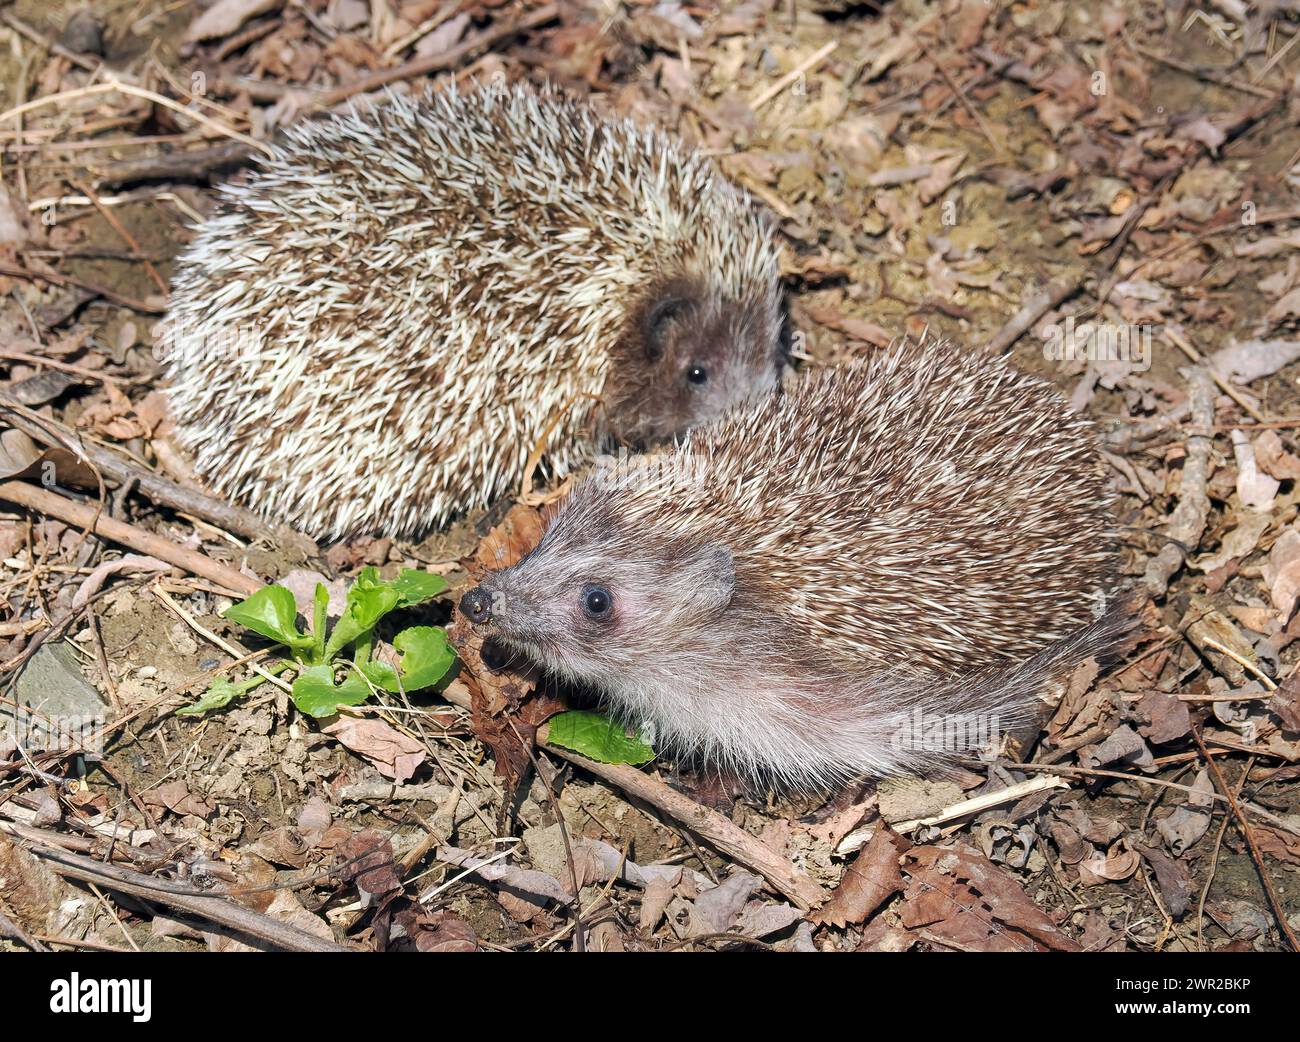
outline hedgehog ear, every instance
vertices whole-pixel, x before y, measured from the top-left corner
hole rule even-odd
[[[721,612],[731,602],[735,588],[735,565],[733,556],[728,547],[721,543],[714,542],[708,544],[688,560],[683,570],[694,580],[691,587],[692,606],[708,616]]]
[[[664,356],[667,334],[672,322],[685,312],[690,303],[687,299],[679,297],[670,297],[659,300],[647,309],[644,320],[643,339],[647,360],[652,363],[660,360]]]

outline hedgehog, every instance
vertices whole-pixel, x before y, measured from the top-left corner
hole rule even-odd
[[[216,491],[319,538],[337,539],[362,533],[410,536],[522,486],[543,446],[546,476],[559,479],[607,445],[652,446],[716,418],[736,402],[773,391],[785,366],[788,346],[774,233],[767,219],[703,157],[656,129],[609,117],[551,88],[496,85],[403,98],[289,129],[245,181],[222,187],[218,207],[180,257],[160,343],[178,441]]]
[[[780,395],[734,408],[724,419],[689,434],[676,449],[599,464],[554,511],[536,548],[514,566],[489,573],[458,602],[474,630],[500,647],[604,698],[621,722],[650,730],[661,753],[718,766],[719,773],[807,790],[866,776],[951,770],[953,759],[1033,720],[1040,691],[1086,657],[1110,652],[1132,627],[1132,605],[1121,587],[1107,482],[1091,424],[1070,411],[1051,386],[994,358],[931,340],[904,343],[865,362],[807,373]]]

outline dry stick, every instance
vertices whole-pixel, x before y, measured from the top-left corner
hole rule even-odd
[[[52,104],[105,93],[123,93],[172,110],[228,137],[262,151],[272,159],[275,155],[274,149],[267,142],[260,142],[172,99],[152,91],[118,80],[88,86],[44,96],[0,113],[0,122]]]
[[[374,90],[391,83],[455,67],[468,57],[514,35],[537,27],[558,17],[558,5],[550,4],[509,25],[494,27],[450,50],[378,72],[332,90],[312,93],[310,110],[332,106],[357,94]],[[149,179],[170,179],[180,177],[204,177],[217,170],[243,163],[259,143],[241,139],[204,149],[122,161],[107,165],[102,170],[101,184],[114,185]],[[258,84],[237,82],[233,85],[239,90],[258,94]],[[289,91],[277,85],[265,84],[277,88],[267,100],[277,100]]]
[[[933,64],[954,96],[980,128],[984,136],[1000,159],[1005,160],[1008,156],[1007,148],[994,134],[992,129],[985,117],[971,102],[962,86],[958,84],[942,63],[933,56],[919,35],[916,40],[922,55]]]
[[[1250,850],[1268,897],[1280,930],[1285,936],[1292,951],[1300,953],[1300,945],[1288,922],[1286,912],[1279,901],[1261,853],[1255,841],[1253,832],[1217,763],[1203,742],[1199,728],[1193,725],[1191,733],[1214,778],[1216,785],[1227,801]]]
[[[132,251],[135,259],[142,263],[147,273],[165,299],[169,296],[169,288],[153,264],[144,257],[139,243],[122,222],[100,199],[89,187],[73,183],[71,187],[87,197],[102,217],[113,229]]]
[[[8,917],[0,910],[0,936],[7,936],[25,945],[35,952],[44,953],[50,950],[37,940],[29,935],[15,922]]]
[[[788,73],[762,91],[750,101],[749,107],[755,111],[798,80],[803,75],[818,65],[835,50],[840,41],[833,40],[803,61]]]
[[[1199,797],[1207,794],[1188,786],[1158,778],[1096,768],[1087,768],[1056,764],[1022,763],[1003,759],[999,764],[1018,771],[1047,771],[1084,777],[1107,778],[1183,791],[1190,795]],[[1255,817],[1275,828],[1293,835],[1300,836],[1300,829],[1259,806],[1249,802],[1244,805]],[[1223,803],[1228,802],[1222,795],[1209,794],[1213,800]],[[1211,739],[1212,744],[1218,744],[1216,740]]]
[[[561,810],[559,800],[549,779],[543,771],[532,749],[519,732],[512,721],[508,721],[513,732],[527,755],[538,778],[546,789],[557,823],[565,849],[566,861],[574,893],[571,909],[574,941],[574,950],[578,952],[586,952],[585,931],[583,927],[581,900],[582,895],[577,875],[576,864],[568,828]]]
[[[322,952],[346,952],[350,949],[252,910],[225,898],[173,892],[171,882],[52,847],[23,844],[29,851],[43,860],[59,875],[102,887],[186,912],[289,951]]]
[[[1069,787],[1063,779],[1052,774],[1047,774],[1018,783],[996,791],[960,801],[942,809],[932,816],[892,823],[888,826],[900,834],[907,834],[918,828],[945,824],[1010,802],[1014,802],[1039,791]],[[879,821],[853,831],[842,839],[835,849],[835,853],[842,856],[858,851],[880,827]]]
[[[1212,442],[1211,428],[1214,420],[1214,385],[1212,377],[1204,367],[1196,366],[1188,372],[1190,416],[1194,426],[1187,434],[1186,456],[1182,471],[1178,505],[1170,516],[1166,535],[1175,543],[1166,543],[1156,555],[1148,561],[1143,581],[1154,596],[1161,596],[1167,591],[1169,580],[1182,564],[1184,555],[1177,544],[1193,548],[1199,544],[1204,531],[1210,505],[1206,490]]]
[[[1231,815],[1224,815],[1222,822],[1215,841],[1205,882],[1199,894],[1197,917],[1197,951],[1205,951],[1203,931],[1205,904],[1216,875],[1218,862],[1222,844],[1228,828],[1232,821]],[[1237,786],[1235,796],[1239,798],[1244,790],[1256,761],[1253,755],[1248,761]]]
[[[1267,99],[1275,97],[1277,93],[1247,82],[1235,79],[1212,69],[1205,69],[1176,59],[1140,45],[1125,35],[1131,47],[1138,53],[1152,60],[1188,75],[1254,96]]]
[[[822,887],[768,847],[721,815],[703,807],[641,771],[628,765],[599,763],[545,742],[546,725],[538,732],[538,740],[549,752],[566,759],[660,810],[703,838],[708,844],[735,861],[760,873],[780,892],[806,911],[823,903],[829,896]],[[467,710],[472,710],[469,694],[449,689],[441,693],[443,698]]]
[[[251,512],[161,476],[110,449],[85,440],[78,434],[56,422],[33,412],[0,390],[0,409],[8,423],[46,445],[62,447],[86,459],[107,477],[121,485],[134,481],[138,491],[156,504],[196,516],[224,530],[252,539],[273,535],[278,540],[312,553],[316,550],[305,536],[287,527],[270,524]]]
[[[146,314],[162,314],[165,310],[165,305],[153,304],[120,294],[109,288],[87,280],[52,272],[40,272],[9,264],[0,264],[0,274],[29,281],[43,281],[56,285],[77,287],[123,307]]]
[[[1054,281],[1024,304],[990,340],[985,350],[991,354],[1002,354],[1009,350],[1017,340],[1043,316],[1079,291],[1090,277],[1100,278],[1102,273],[1110,271],[1116,265],[1140,219],[1160,195],[1166,182],[1162,182],[1151,195],[1134,204],[1120,231],[1110,246],[1100,255],[1096,264],[1090,266],[1076,276],[1068,276]],[[1098,294],[1103,299],[1108,293],[1107,287]]]
[[[24,481],[0,481],[0,499],[16,504],[79,527],[89,527],[97,535],[166,562],[208,580],[230,592],[248,597],[265,584],[198,552],[185,549],[170,540],[109,517],[99,515],[95,507],[77,502]]]
[[[51,53],[63,58],[87,72],[98,73],[102,63],[89,60],[84,56],[43,35],[37,30],[19,19],[9,11],[4,11],[0,16],[0,21],[32,42],[42,46]]]
[[[49,358],[41,355],[14,350],[0,349],[0,358],[27,363],[34,366],[50,368],[80,376],[87,380],[120,385],[127,382],[120,377]],[[0,405],[4,404],[3,395],[0,395]]]
[[[200,624],[194,617],[187,612],[168,594],[156,586],[149,587],[152,593],[187,625],[238,661],[247,661],[251,669],[264,679],[288,693],[292,692],[291,686],[256,663],[246,651],[231,644]]]
[[[545,743],[545,727],[539,733],[539,740],[549,752],[566,759],[639,799],[651,804],[695,833],[721,853],[758,872],[773,886],[802,909],[808,910],[822,904],[829,897],[822,887],[783,857],[718,813],[702,806],[634,767],[624,764],[608,764],[596,762],[571,751]]]
[[[1199,351],[1175,328],[1166,326],[1163,333],[1164,337],[1183,352],[1196,365],[1205,367],[1217,385],[1245,411],[1260,423],[1268,422],[1226,379],[1210,367]]]
[[[208,147],[122,160],[91,167],[100,173],[100,184],[104,186],[117,186],[128,183],[150,180],[205,179],[211,174],[243,164],[255,150],[239,142],[227,141]]]
[[[547,4],[511,24],[494,26],[462,44],[442,53],[423,57],[393,68],[380,70],[353,82],[321,93],[314,98],[316,108],[332,106],[357,94],[370,92],[391,83],[454,67],[472,55],[510,37],[537,27],[555,19],[559,12],[559,4]]]

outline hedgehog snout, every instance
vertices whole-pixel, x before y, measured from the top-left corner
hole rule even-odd
[[[480,586],[472,589],[462,596],[459,602],[460,611],[471,623],[478,624],[485,622],[490,618],[492,610],[493,596],[491,592]]]

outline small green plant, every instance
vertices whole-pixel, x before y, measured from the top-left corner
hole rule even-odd
[[[571,750],[598,762],[640,765],[648,762],[656,756],[654,748],[639,737],[629,737],[622,726],[604,715],[586,711],[567,711],[550,718],[547,742]]]
[[[393,693],[415,691],[435,685],[444,678],[456,659],[443,628],[424,626],[409,627],[396,634],[391,643],[401,657],[396,668],[372,657],[375,627],[389,612],[425,603],[448,588],[441,576],[406,568],[393,580],[381,580],[375,567],[364,568],[347,592],[344,610],[327,634],[328,590],[319,582],[315,589],[311,633],[298,630],[296,604],[290,589],[271,584],[224,611],[223,616],[285,647],[289,656],[268,666],[265,672],[275,675],[292,668],[297,672],[290,689],[294,705],[312,718],[331,716],[341,706],[359,705],[380,690]],[[267,681],[262,674],[238,683],[217,679],[198,702],[180,711],[180,715],[196,715],[221,707]]]

